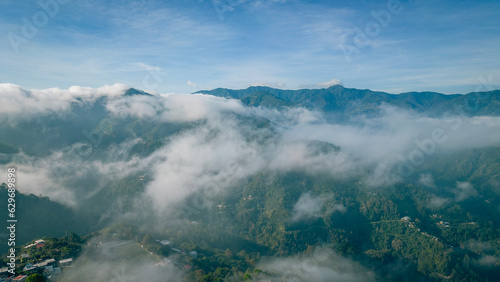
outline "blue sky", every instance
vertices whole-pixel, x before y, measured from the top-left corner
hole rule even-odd
[[[408,91],[435,91],[445,93],[465,93],[477,90],[500,89],[500,1],[396,1],[230,0],[115,1],[97,0],[82,1],[68,0],[41,0],[48,8],[44,9],[37,1],[4,0],[0,6],[0,83],[15,83],[27,89],[37,89],[54,87],[65,88],[75,85],[98,87],[106,84],[123,83],[137,88],[164,93],[190,93],[198,90],[222,87],[239,89],[254,85],[265,85],[284,89],[318,88],[341,82],[345,87],[380,90],[396,93]]]

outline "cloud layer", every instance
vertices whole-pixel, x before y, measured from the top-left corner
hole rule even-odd
[[[145,197],[150,199],[158,209],[163,210],[215,182],[215,191],[228,188],[237,181],[263,170],[282,171],[302,170],[312,173],[327,173],[333,177],[344,178],[362,172],[367,173],[363,182],[374,187],[403,181],[408,175],[397,169],[410,167],[416,170],[435,155],[465,149],[500,144],[500,117],[462,117],[430,118],[391,107],[381,106],[382,114],[374,119],[363,116],[350,117],[349,123],[336,123],[328,121],[321,112],[300,108],[283,109],[279,110],[245,107],[239,101],[206,95],[174,94],[123,96],[125,85],[105,86],[97,89],[74,86],[67,90],[53,89],[28,91],[12,84],[1,84],[0,88],[1,116],[14,123],[28,116],[53,115],[71,111],[73,103],[94,103],[98,97],[108,97],[104,104],[109,116],[118,121],[129,118],[161,127],[171,124],[190,125],[176,134],[159,137],[164,145],[145,156],[130,154],[133,144],[143,144],[145,140],[131,136],[119,143],[113,144],[99,155],[88,156],[78,153],[79,143],[52,152],[44,157],[29,156],[22,152],[13,159],[12,164],[18,165],[23,177],[19,178],[24,192],[40,194],[71,205],[107,187],[116,180],[135,173],[148,171],[151,178],[145,188]],[[303,195],[296,207],[296,217],[314,216],[318,213],[305,208],[314,198]],[[472,196],[474,189],[464,184],[457,184],[455,201]],[[434,186],[432,177],[424,175],[420,179],[420,184]],[[80,183],[88,183],[88,179],[97,179],[84,189]],[[341,149],[333,149],[333,144]]]
[[[26,90],[17,85],[8,83],[0,83],[0,120],[7,119],[10,121],[21,119],[28,119],[34,116],[53,114],[56,115],[61,115],[68,112],[71,108],[72,103],[93,103],[97,99],[101,97],[116,97],[124,94],[127,86],[123,84],[106,85],[102,87],[96,88],[73,86],[66,90],[55,88],[40,90]]]
[[[279,279],[284,279],[287,281],[361,281],[375,281],[375,274],[364,268],[358,264],[346,258],[339,256],[332,250],[326,247],[317,247],[312,254],[306,256],[283,258],[279,258],[263,260],[259,266],[259,268],[269,273],[272,278]]]
[[[322,208],[323,202],[322,198],[315,198],[310,195],[310,193],[303,193],[300,197],[296,203],[293,208],[293,212],[292,221],[298,221],[310,219],[314,219],[320,217],[320,213]]]
[[[155,282],[168,281],[182,281],[184,273],[173,265],[173,262],[165,258],[161,261],[157,256],[151,255],[137,244],[130,241],[107,241],[100,238],[94,238],[89,245],[85,247],[82,254],[73,262],[72,266],[64,270],[60,281],[73,281],[77,282],[92,281],[108,281],[112,282],[133,281],[139,280]]]

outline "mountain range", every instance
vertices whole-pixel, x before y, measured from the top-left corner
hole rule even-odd
[[[298,281],[330,281],[332,276],[349,281],[439,281],[448,280],[493,281],[500,273],[500,117],[500,90],[448,95],[431,92],[412,92],[395,95],[376,91],[352,89],[338,85],[323,89],[284,90],[266,87],[254,87],[238,90],[220,88],[188,94],[153,94],[120,85],[95,89],[87,88],[28,90],[10,84],[0,89],[0,168],[16,167],[18,177],[17,214],[19,218],[18,245],[46,236],[55,237],[76,232],[89,238],[104,230],[108,237],[148,242],[164,251],[157,256],[182,263],[180,276],[189,281],[225,281],[294,279]],[[111,272],[104,258],[102,265],[92,265],[96,273]],[[7,202],[6,185],[1,185],[0,200]],[[85,271],[89,259],[83,250],[81,262]],[[173,244],[169,247],[157,243],[165,240]],[[317,266],[311,272],[310,261]],[[197,256],[185,255],[194,250]],[[0,240],[7,238],[0,231]],[[0,250],[7,251],[3,243]]]
[[[459,111],[466,116],[479,116],[483,115],[494,116],[500,115],[500,90],[484,92],[474,92],[463,95],[459,94],[447,95],[434,92],[409,92],[398,94],[393,94],[377,91],[346,88],[340,85],[335,85],[328,88],[318,89],[284,90],[260,86],[255,86],[240,90],[234,90],[222,88],[211,90],[203,90],[195,93],[207,94],[216,96],[241,100],[244,104],[252,106],[279,107],[283,106],[302,107],[324,111],[349,115],[376,113],[380,106],[385,104],[420,113],[424,113],[432,117],[437,117],[451,111]]]

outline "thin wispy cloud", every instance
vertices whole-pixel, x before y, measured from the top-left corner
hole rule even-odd
[[[0,84],[0,100],[7,105],[1,112],[0,119],[5,122],[4,127],[15,126],[16,122],[34,120],[41,117],[66,118],[76,106],[90,105],[101,97],[107,97],[104,108],[116,121],[131,118],[154,124],[192,124],[189,128],[168,138],[163,145],[147,156],[131,156],[126,153],[135,144],[141,144],[145,140],[136,139],[126,140],[114,147],[107,148],[103,160],[98,161],[76,153],[88,141],[83,133],[76,143],[57,149],[47,156],[33,156],[22,152],[13,159],[25,176],[22,181],[24,191],[49,196],[56,200],[71,204],[83,196],[76,194],[79,186],[70,179],[84,180],[99,175],[101,182],[95,183],[93,191],[97,193],[117,177],[149,170],[152,179],[145,189],[145,193],[160,210],[178,202],[201,189],[211,180],[224,183],[223,179],[242,180],[258,171],[268,170],[280,172],[299,171],[310,173],[325,173],[339,179],[349,177],[360,171],[369,172],[363,182],[367,185],[376,187],[401,182],[404,176],[397,172],[403,157],[409,162],[414,151],[421,151],[420,159],[423,163],[440,154],[495,145],[500,139],[500,120],[496,117],[475,117],[433,118],[391,107],[381,106],[381,113],[379,117],[352,116],[353,124],[329,122],[321,112],[302,108],[273,109],[246,107],[238,100],[199,94],[159,94],[152,96],[122,96],[127,86],[119,84],[97,88],[74,86],[66,90],[57,88],[30,91],[13,84]],[[306,194],[296,203],[294,220],[319,216],[323,199]],[[456,188],[450,191],[450,199],[437,197],[429,203],[433,206],[439,206],[451,201],[462,201],[477,194],[476,189],[468,182],[457,182]],[[270,126],[257,129],[243,122],[238,117],[263,119],[270,121]],[[430,188],[435,186],[433,175],[423,173],[418,180],[420,184]],[[435,141],[430,148],[428,143],[437,128],[442,130],[442,141]],[[54,170],[61,167],[76,169],[80,174],[63,173],[56,177]],[[316,142],[339,146],[341,150],[321,151]],[[345,212],[346,208],[333,206],[336,211]],[[217,189],[230,188],[225,183]],[[45,189],[41,189],[37,183],[44,183]],[[31,115],[23,114],[27,108]],[[115,178],[104,177],[113,174]],[[479,140],[473,136],[483,136]],[[419,164],[413,162],[417,170]]]
[[[316,83],[316,86],[324,88],[327,88],[336,85],[340,85],[342,84],[340,80],[336,79],[334,79],[324,82]]]
[[[23,38],[17,54],[7,37],[0,45],[2,55],[1,82],[12,82],[30,88],[67,87],[84,82],[91,87],[119,82],[143,89],[143,79],[152,69],[144,65],[160,68],[166,73],[154,90],[160,92],[190,92],[194,88],[184,82],[190,81],[207,88],[225,87],[241,89],[260,81],[272,85],[280,83],[291,89],[328,81],[334,78],[341,80],[347,87],[397,91],[430,90],[452,93],[464,93],[473,91],[482,83],[475,78],[492,76],[486,87],[498,88],[500,84],[500,58],[499,20],[497,16],[500,6],[497,2],[468,2],[458,5],[452,1],[442,1],[438,4],[419,1],[400,1],[399,12],[390,14],[390,18],[381,23],[380,14],[388,13],[387,1],[341,3],[321,1],[218,1],[225,7],[222,21],[213,1],[128,1],[104,5],[102,0],[86,2],[70,2],[60,6],[55,14],[29,38],[23,35],[24,17],[33,25],[33,15],[44,8],[35,2],[6,1],[3,10],[9,15],[1,18],[0,33],[6,35],[14,33]],[[341,45],[348,46],[358,36],[368,36],[369,42],[347,60]],[[136,63],[144,64],[135,71],[130,70]],[[367,27],[377,28],[377,32],[367,33]]]

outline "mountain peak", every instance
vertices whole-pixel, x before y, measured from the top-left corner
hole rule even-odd
[[[129,89],[125,91],[124,96],[133,96],[137,95],[150,96],[154,96],[150,94],[141,90],[140,90],[133,88],[129,88]]]
[[[431,116],[440,116],[456,105],[465,105],[464,111],[468,116],[485,115],[496,116],[500,115],[499,91],[494,91],[461,95],[446,95],[434,92],[410,92],[399,94],[391,94],[384,92],[365,89],[346,88],[338,83],[327,88],[317,89],[284,90],[263,86],[252,86],[245,89],[236,90],[226,89],[217,89],[206,91],[200,91],[201,93],[228,98],[241,99],[244,104],[256,106],[289,105],[299,106],[331,112],[337,112],[347,114],[374,113],[383,104],[390,105],[401,108],[425,113]]]
[[[337,85],[333,85],[327,88],[327,89],[332,90],[341,90],[346,89],[345,87],[340,84],[335,84]]]

